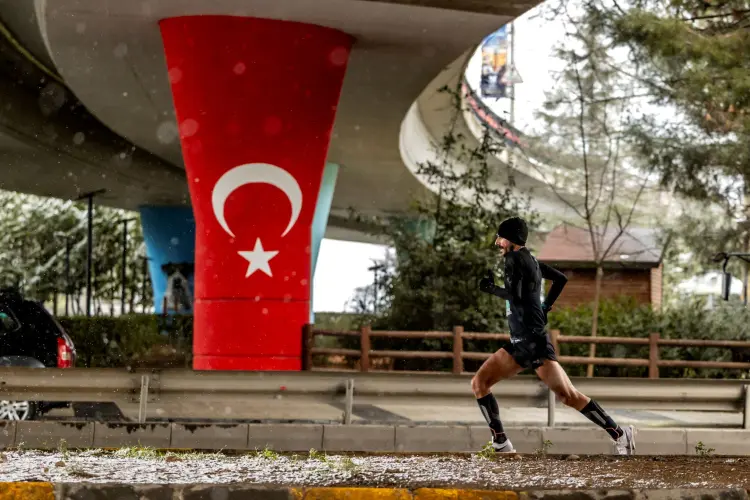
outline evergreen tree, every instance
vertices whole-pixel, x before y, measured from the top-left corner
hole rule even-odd
[[[0,202],[4,208],[0,215],[0,286],[17,288],[26,296],[49,304],[57,294],[58,313],[62,315],[66,291],[69,296],[71,314],[82,314],[85,302],[87,247],[87,208],[85,204],[4,191],[0,191]],[[95,205],[93,232],[94,236],[92,281],[94,292],[92,308],[95,314],[103,305],[121,302],[123,224],[118,222],[135,215],[129,212]],[[128,224],[128,250],[126,260],[126,310],[133,311],[137,301],[141,308],[151,300],[151,286],[147,284],[145,297],[143,293],[143,274],[142,257],[145,253],[140,225],[136,219]],[[66,255],[69,256],[69,276],[66,270]]]
[[[613,69],[632,80],[637,87],[629,106],[637,115],[628,132],[639,152],[659,174],[663,186],[703,203],[699,208],[723,219],[722,223],[705,224],[699,218],[683,217],[680,237],[686,246],[695,249],[695,256],[704,265],[709,265],[711,255],[719,251],[748,251],[750,240],[750,104],[750,30],[750,5],[747,1],[675,0],[666,3],[659,0],[588,0],[582,4],[583,15],[578,23],[601,31],[609,49],[622,55],[622,62]]]

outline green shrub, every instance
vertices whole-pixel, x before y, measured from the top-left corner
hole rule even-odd
[[[127,315],[118,317],[79,317],[59,318],[60,323],[72,339],[77,351],[77,366],[94,368],[99,367],[113,368],[118,367],[126,367],[145,360],[148,354],[160,346],[169,346],[183,352],[192,350],[192,316],[178,316],[167,318],[154,315]]]
[[[163,367],[179,365],[191,366],[192,354],[192,315],[164,316],[135,314],[118,317],[97,316],[89,318],[84,316],[57,318],[72,340],[77,350],[77,366],[96,368],[119,368],[137,365],[159,366]],[[317,328],[332,330],[358,330],[362,325],[370,322],[369,316],[352,314],[320,313],[316,315]],[[338,346],[336,337],[318,337],[319,346],[334,347]]]
[[[83,317],[61,318],[60,321],[75,343],[79,367],[178,366],[191,366],[192,352],[192,316],[181,316],[129,315],[120,317]],[[605,337],[647,337],[652,332],[659,332],[663,338],[734,340],[750,341],[750,311],[739,303],[721,303],[710,311],[700,299],[688,300],[678,306],[672,306],[659,313],[625,298],[601,302],[598,335]],[[750,362],[750,349],[736,349],[662,347],[659,356],[667,360],[732,361]],[[570,336],[590,336],[592,311],[589,306],[555,310],[550,315],[550,327]],[[371,324],[374,330],[394,330],[393,325],[381,324],[380,320],[369,315],[318,313],[315,328],[327,330],[356,330],[366,324]],[[372,349],[452,351],[452,339],[395,339],[373,338]],[[661,368],[660,377],[675,377],[748,378],[750,372],[735,370]],[[597,357],[635,358],[648,359],[648,346],[597,345]],[[452,360],[394,360],[394,368],[400,370],[450,371]],[[595,376],[642,377],[647,375],[647,367],[599,367],[595,371]],[[359,349],[359,337],[316,337],[316,346]],[[494,352],[502,343],[495,341],[465,340],[464,349],[471,352]],[[588,345],[564,343],[560,345],[560,355],[588,356]],[[571,376],[585,375],[585,365],[569,365],[565,368]],[[465,370],[475,371],[481,362],[466,360]],[[314,362],[319,365],[325,361],[325,356],[318,356]],[[348,365],[355,366],[356,358],[348,360]]]
[[[622,298],[617,300],[603,301],[600,306],[598,337],[648,337],[651,332],[660,333],[661,337],[675,339],[750,340],[750,311],[739,303],[721,303],[713,309],[707,309],[702,299],[692,299],[658,312],[647,306],[636,304],[632,299]],[[659,350],[661,359],[670,360],[722,361],[750,361],[750,352],[737,349],[663,347]],[[575,308],[557,310],[550,313],[550,328],[558,329],[563,335],[576,336],[591,336],[592,309],[587,305]],[[730,378],[745,377],[748,373],[737,370],[661,368],[660,377],[697,377]],[[646,346],[597,345],[597,357],[633,358],[648,359],[649,350]],[[595,376],[641,377],[647,375],[648,369],[644,367],[612,367],[598,366],[595,370]],[[562,343],[559,354],[573,356],[588,356],[589,345]],[[585,365],[570,365],[565,368],[572,375],[585,375]]]

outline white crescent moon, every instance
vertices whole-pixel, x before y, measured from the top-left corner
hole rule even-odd
[[[238,188],[250,183],[264,183],[272,185],[283,191],[291,203],[292,211],[290,220],[281,237],[285,236],[294,226],[300,214],[302,205],[302,193],[299,185],[296,180],[289,172],[275,165],[263,163],[252,163],[238,166],[228,171],[218,180],[213,189],[212,196],[213,211],[217,220],[223,229],[231,236],[235,237],[225,218],[224,211],[226,200]]]

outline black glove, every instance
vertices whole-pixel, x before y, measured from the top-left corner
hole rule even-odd
[[[495,289],[494,278],[491,270],[487,270],[487,275],[480,280],[479,285],[480,290],[487,293],[493,293]]]

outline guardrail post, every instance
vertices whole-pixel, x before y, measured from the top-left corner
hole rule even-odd
[[[743,429],[750,430],[750,385],[744,385],[744,404],[743,425]]]
[[[659,379],[659,347],[660,333],[656,332],[649,334],[649,371],[648,369],[650,379]]]
[[[314,339],[313,324],[306,324],[303,326],[302,337],[302,371],[308,371],[312,370],[313,361],[312,350]]]
[[[462,337],[464,329],[462,326],[455,326],[453,329],[453,366],[452,370],[453,374],[459,375],[464,372],[463,357],[463,339]]]
[[[550,389],[548,389],[548,427],[554,427],[555,425],[556,394]],[[552,344],[555,352],[559,357],[559,342],[560,330],[550,330],[549,333],[550,341]]]
[[[556,398],[556,394],[550,389],[548,389],[548,427],[555,427],[555,418]]]
[[[354,380],[349,378],[346,382],[346,395],[345,404],[344,425],[350,425],[351,423],[353,407],[354,385]]]
[[[369,358],[371,347],[371,342],[370,338],[371,328],[368,326],[364,326],[361,328],[360,345],[360,371],[364,372],[368,372],[370,368],[370,358]]]
[[[150,378],[148,375],[143,375],[141,378],[141,387],[139,403],[139,413],[138,422],[142,424],[145,423],[146,417],[147,403],[149,390]]]

